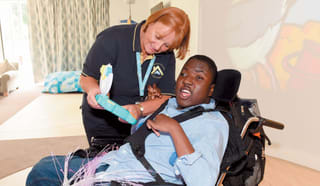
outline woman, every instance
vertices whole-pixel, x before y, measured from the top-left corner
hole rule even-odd
[[[86,134],[91,147],[91,137],[126,137],[130,132],[130,125],[121,123],[117,117],[103,109],[96,101],[95,96],[101,93],[99,87],[100,70],[101,65],[111,64],[113,68],[113,83],[109,95],[110,99],[123,106],[137,119],[153,112],[174,93],[175,79],[175,59],[174,50],[177,50],[177,57],[181,59],[185,57],[188,47],[190,35],[190,22],[188,16],[183,10],[173,7],[169,7],[160,10],[149,16],[147,20],[135,25],[120,25],[111,27],[105,30],[98,35],[96,40],[89,52],[83,67],[82,74],[80,78],[80,84],[84,91],[82,107],[82,116]],[[147,86],[155,83],[163,95],[157,99],[144,101],[147,91]]]

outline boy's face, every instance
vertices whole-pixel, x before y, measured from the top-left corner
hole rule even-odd
[[[177,80],[176,87],[176,97],[179,108],[183,108],[204,103],[209,103],[210,98],[209,98],[212,94],[214,87],[212,83],[213,76],[212,71],[209,67],[207,63],[194,59],[187,61],[187,62],[182,69],[180,74]]]

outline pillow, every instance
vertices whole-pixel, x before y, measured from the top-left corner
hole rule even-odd
[[[44,84],[44,89],[41,91],[43,92],[54,93],[58,93],[77,92],[83,92],[82,88],[80,87],[79,80],[81,72],[82,71],[60,71],[62,72],[58,72],[52,73],[46,76]]]
[[[17,70],[18,70],[14,64],[14,63],[9,63],[6,59],[7,67],[6,71]],[[17,63],[15,63],[15,64],[16,64]]]
[[[0,75],[8,71],[13,70],[17,70],[15,66],[12,64],[8,62],[8,60],[3,61],[5,62],[0,62]]]

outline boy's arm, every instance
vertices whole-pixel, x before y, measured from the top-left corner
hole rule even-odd
[[[178,123],[173,129],[169,132],[173,140],[175,147],[178,158],[179,157],[189,154],[193,153],[195,151],[193,147],[185,133],[182,128]],[[174,121],[176,122],[175,119]]]
[[[163,114],[159,114],[154,120],[148,120],[147,125],[148,128],[153,130],[158,137],[160,135],[159,131],[169,133],[173,140],[175,146],[176,152],[178,157],[189,154],[193,153],[195,151],[193,147],[185,133],[179,123],[175,120]]]
[[[215,184],[219,174],[220,166],[228,139],[228,124],[224,119],[220,120],[214,120],[206,118],[202,118],[201,120],[203,127],[203,134],[194,139],[193,144],[191,144],[184,131],[179,125],[179,123],[172,119],[160,114],[153,120],[155,121],[148,120],[147,127],[153,130],[158,135],[160,135],[159,131],[169,133],[172,137],[176,150],[177,158],[174,164],[175,173],[182,176],[187,185],[198,185],[209,186]],[[200,134],[195,127],[193,132]],[[209,179],[202,179],[207,178]]]

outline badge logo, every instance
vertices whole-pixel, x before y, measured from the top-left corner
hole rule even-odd
[[[163,65],[159,63],[155,63],[151,72],[151,76],[156,79],[159,79],[163,77],[164,75],[164,71],[165,69]]]

